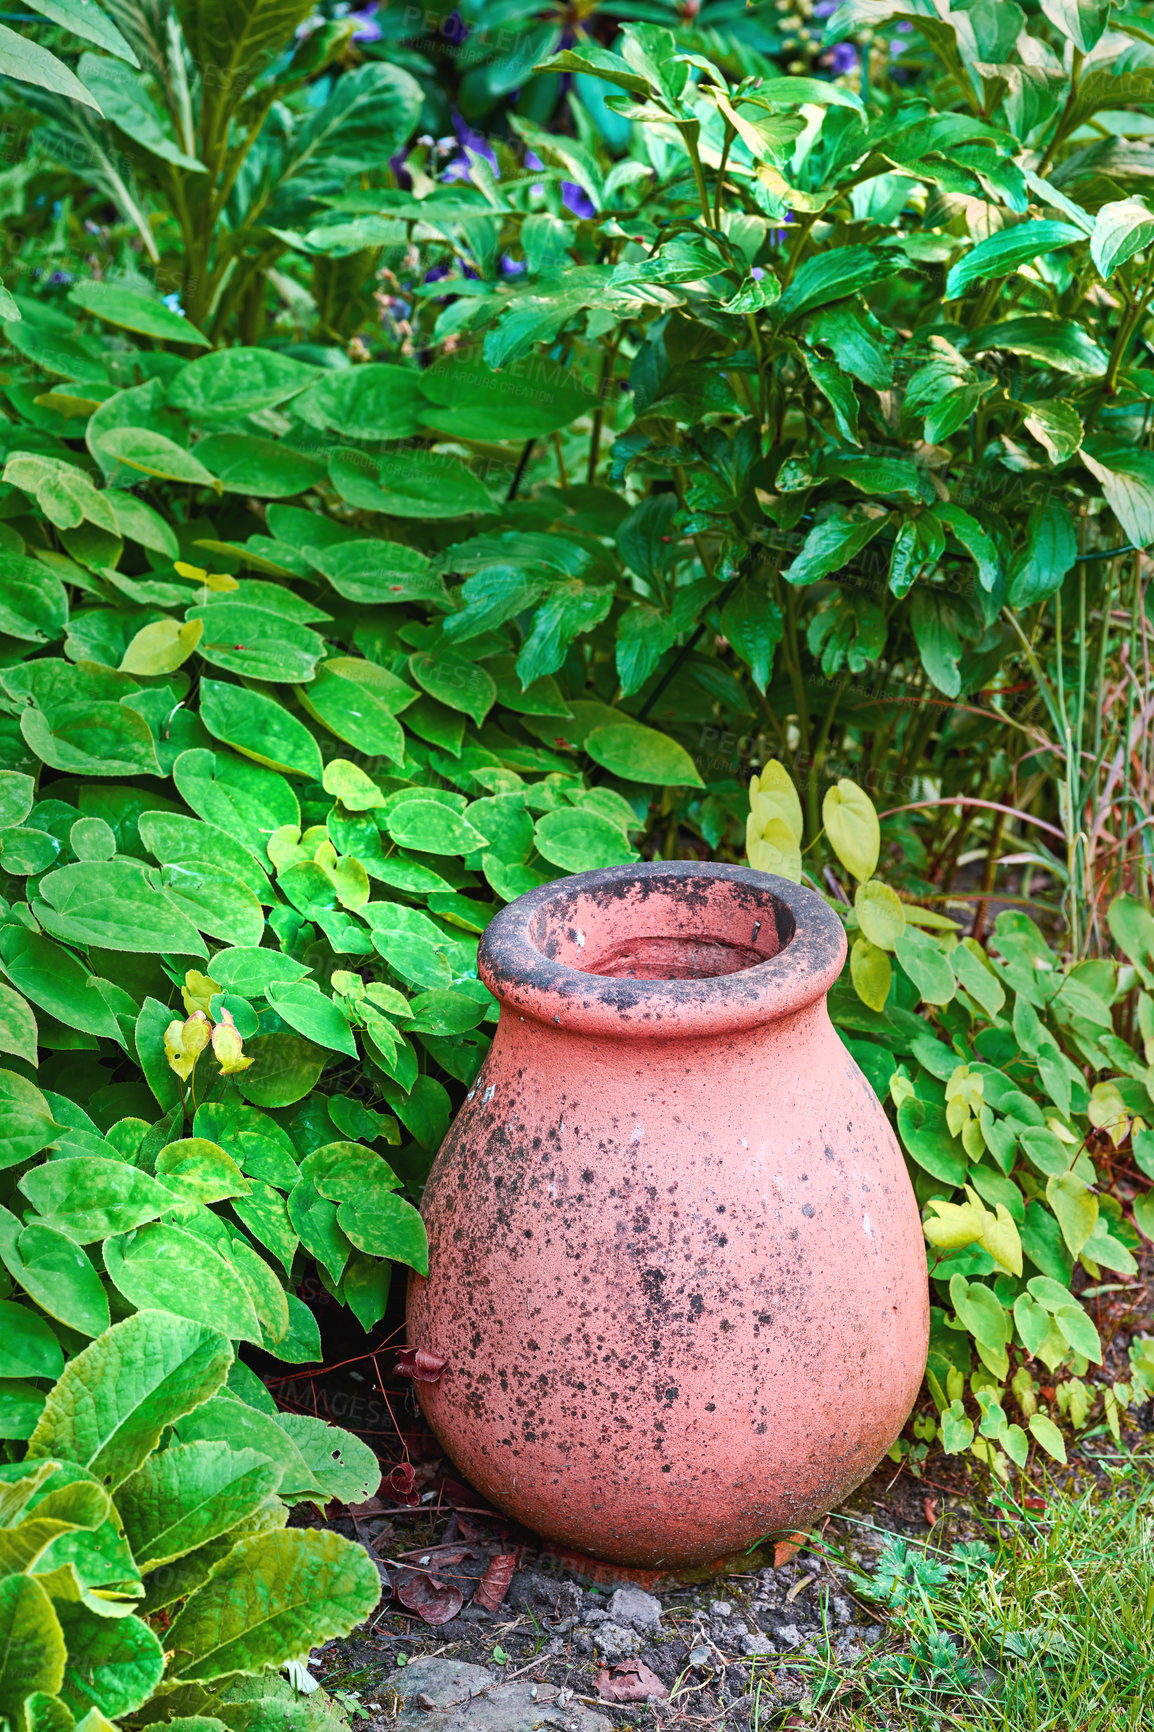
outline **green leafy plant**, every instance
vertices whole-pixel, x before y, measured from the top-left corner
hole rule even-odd
[[[37,94],[34,224],[45,261],[69,235],[81,281],[25,280],[9,322],[0,557],[5,1009],[14,1136],[3,1255],[12,1282],[37,1303],[38,1247],[68,1243],[77,1282],[118,1306],[195,1303],[160,1279],[170,1248],[212,1279],[229,1327],[291,1360],[319,1351],[296,1290],[308,1261],[368,1328],[384,1314],[388,1258],[423,1267],[414,1203],[453,1106],[478,1072],[495,1008],[475,976],[475,938],[498,905],[552,875],[663,853],[740,852],[748,765],[759,767],[748,837],[751,861],[793,873],[823,831],[835,858],[817,881],[840,901],[851,936],[851,982],[833,1006],[914,1162],[933,1253],[942,1439],[1015,1461],[1027,1436],[1057,1451],[1045,1411],[1010,1420],[999,1396],[1020,1360],[1049,1355],[1071,1419],[1097,1345],[1070,1281],[1126,1271],[1149,1204],[1111,1191],[1115,1164],[1143,1172],[1150,1005],[1103,952],[1119,943],[1149,987],[1144,577],[1138,552],[1154,535],[1146,368],[1152,226],[1141,162],[1154,53],[1139,15],[901,14],[851,0],[829,22],[830,45],[854,35],[864,77],[781,69],[755,34],[631,23],[611,42],[584,21],[507,105],[485,29],[439,86],[391,22],[370,52],[340,19],[289,40],[303,12],[179,6],[163,23],[118,0],[114,15],[143,68],[123,78],[104,47],[79,68],[106,100],[104,120]],[[990,958],[979,941],[998,869],[1024,856],[1071,939],[1061,958],[1023,912],[999,916]],[[442,147],[418,128],[451,88],[502,128]],[[64,1163],[85,1154],[101,1265],[69,1233]],[[980,859],[975,934],[931,908]],[[522,45],[549,54],[558,22],[534,9]],[[108,219],[98,241],[81,240],[80,206]]]
[[[845,779],[825,795],[824,832],[840,867],[858,881],[853,898],[832,899],[852,938],[849,976],[830,995],[831,1014],[848,1048],[893,1113],[923,1216],[934,1304],[927,1380],[939,1417],[920,1416],[894,1452],[917,1468],[934,1438],[948,1454],[968,1449],[1002,1476],[1027,1465],[1032,1443],[1064,1463],[1067,1450],[1055,1414],[1080,1431],[1101,1397],[1103,1418],[1117,1440],[1126,1408],[1148,1402],[1154,1389],[1146,1342],[1131,1347],[1132,1376],[1095,1389],[1081,1380],[1104,1357],[1098,1331],[1071,1284],[1077,1267],[1095,1284],[1106,1274],[1137,1275],[1136,1249],[1154,1234],[1154,1190],[1129,1190],[1130,1215],[1115,1194],[1115,1171],[1154,1180],[1154,1097],[1150,1091],[1154,918],[1135,898],[1121,897],[1110,908],[1110,926],[1129,966],[1094,959],[1065,968],[1031,919],[1013,911],[999,913],[990,950],[960,936],[953,922],[904,901],[876,876],[880,826],[868,795]],[[773,760],[751,783],[747,844],[749,864],[801,880],[803,823],[799,798],[782,765]],[[1029,1365],[1033,1362],[1057,1382],[1047,1412]],[[1140,1050],[1115,1032],[1116,1005],[1140,1037]]]
[[[377,1479],[376,1462],[364,1446],[318,1421],[317,1471],[306,1465],[310,1446],[292,1420],[249,1404],[230,1386],[238,1366],[225,1336],[164,1312],[145,1310],[105,1331],[71,1360],[49,1392],[23,1461],[0,1465],[0,1711],[15,1732],[82,1724],[91,1732],[125,1716],[170,1720],[199,1715],[238,1729],[269,1729],[312,1719],[295,1709],[276,1668],[305,1658],[314,1642],[348,1631],[372,1612],[381,1591],[376,1567],[363,1549],[328,1531],[286,1528],[287,1504],[304,1495],[364,1496]],[[370,1458],[368,1479],[358,1451]]]

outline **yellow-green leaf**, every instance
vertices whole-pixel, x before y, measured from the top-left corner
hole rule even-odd
[[[896,893],[879,879],[872,878],[857,887],[854,903],[861,931],[870,942],[885,950],[890,950],[905,931],[906,920],[903,906]]]
[[[1063,1236],[1072,1256],[1077,1257],[1091,1236],[1097,1223],[1099,1210],[1098,1198],[1073,1171],[1060,1174],[1053,1174],[1047,1179],[1046,1192],[1047,1200],[1061,1228]]]
[[[889,959],[884,951],[864,936],[859,936],[852,946],[850,956],[851,980],[859,997],[869,1008],[879,1011],[884,1009],[890,987],[892,971]]]
[[[876,868],[880,852],[880,828],[876,811],[867,794],[854,783],[844,778],[827,792],[823,804],[823,820],[830,843],[841,864],[859,881],[864,882],[871,878]]]
[[[182,623],[175,619],[158,620],[140,629],[128,644],[120,663],[120,671],[147,677],[173,672],[194,652],[203,633],[204,625],[200,618]]]

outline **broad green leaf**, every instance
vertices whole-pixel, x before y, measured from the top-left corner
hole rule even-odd
[[[14,1166],[29,1160],[55,1140],[57,1128],[48,1104],[40,1090],[32,1083],[15,1071],[0,1069],[0,1168]]]
[[[139,67],[140,63],[131,46],[115,25],[98,7],[83,0],[30,0],[30,8],[83,39],[92,42],[110,54],[134,67]],[[96,57],[83,56],[82,60]]]
[[[417,798],[394,806],[383,818],[389,836],[400,846],[420,852],[452,854],[467,854],[483,849],[486,844],[486,837],[450,808],[431,798]]]
[[[569,872],[582,872],[630,862],[640,858],[617,824],[597,812],[568,807],[546,813],[537,822],[534,832],[535,845],[543,858]]]
[[[950,1278],[950,1297],[960,1320],[980,1344],[995,1354],[1003,1352],[1008,1336],[1008,1323],[1007,1314],[993,1292],[978,1281],[967,1281],[964,1276],[956,1274]]]
[[[64,1636],[51,1599],[32,1575],[12,1574],[0,1579],[0,1712],[14,1728],[22,1724],[26,1697],[37,1691],[55,1695],[63,1683],[67,1653]]]
[[[311,684],[297,689],[296,696],[307,713],[329,732],[371,759],[383,757],[398,765],[403,763],[405,751],[404,732],[391,707],[373,687],[343,677],[324,664]]]
[[[161,1642],[145,1622],[134,1616],[111,1618],[96,1614],[84,1606],[56,1601],[56,1609],[69,1653],[60,1695],[77,1716],[87,1715],[94,1709],[108,1721],[143,1707],[152,1697],[166,1666]]]
[[[183,317],[169,309],[161,300],[111,283],[96,281],[78,284],[70,292],[69,299],[77,306],[109,324],[148,336],[198,347],[209,347],[209,340]]]
[[[39,644],[56,639],[65,627],[68,615],[67,597],[58,579],[44,564],[9,550],[0,548],[0,630],[23,641]]]
[[[339,1280],[352,1247],[346,1235],[337,1225],[338,1205],[331,1199],[324,1197],[307,1178],[301,1177],[287,1198],[289,1218],[302,1243],[328,1272],[334,1281]]]
[[[594,728],[585,739],[584,749],[594,761],[623,779],[658,786],[704,786],[693,760],[683,747],[667,735],[648,727],[624,719],[622,723]]]
[[[281,1482],[280,1468],[249,1448],[234,1449],[221,1442],[201,1441],[176,1445],[150,1457],[117,1491],[117,1508],[137,1565],[146,1571],[165,1564],[228,1531],[257,1509]]]
[[[970,939],[964,939],[949,953],[949,959],[959,983],[991,1017],[998,1016],[1006,1001],[1005,991],[1000,980],[984,959],[984,951]]]
[[[201,716],[208,731],[214,737],[267,768],[319,781],[323,771],[322,759],[315,740],[306,727],[270,697],[243,687],[206,679],[201,682]]]
[[[316,1417],[278,1412],[276,1422],[305,1463],[313,1483],[321,1492],[325,1500],[335,1497],[346,1503],[360,1502],[375,1492],[380,1484],[380,1463],[370,1447],[351,1433]]]
[[[1027,521],[1023,540],[1011,563],[1008,599],[1013,607],[1021,609],[1054,594],[1076,561],[1078,550],[1076,523],[1068,507],[1058,499],[1045,501],[1034,508]]]
[[[1053,318],[1042,314],[1028,314],[983,327],[972,339],[968,352],[976,353],[992,349],[999,349],[1036,359],[1057,371],[1080,377],[1096,377],[1105,373],[1109,356],[1076,321]]]
[[[139,472],[161,479],[213,488],[218,494],[222,490],[220,481],[190,452],[163,434],[137,426],[118,426],[101,433],[96,449],[96,454],[120,466],[123,470]]]
[[[25,1441],[32,1435],[46,1400],[44,1390],[24,1380],[12,1379],[0,1379],[0,1438]]]
[[[115,1488],[138,1469],[156,1447],[163,1429],[207,1400],[223,1383],[233,1356],[227,1340],[219,1332],[163,1311],[143,1310],[112,1327],[71,1360],[49,1396],[43,1416],[29,1444],[28,1459],[55,1458],[78,1463]]]
[[[329,457],[329,475],[340,497],[359,509],[384,513],[396,518],[441,520],[490,511],[491,504],[488,493],[478,478],[458,459],[437,454],[403,450],[394,451],[381,458],[343,447]]]
[[[358,539],[326,547],[310,548],[309,553],[312,563],[322,572],[338,595],[350,601],[370,605],[425,600],[435,607],[446,608],[451,604],[443,580],[426,555],[415,548],[394,541]]]
[[[247,679],[286,684],[311,680],[317,663],[325,651],[324,639],[307,627],[257,608],[238,603],[195,606],[185,615],[190,624],[197,622],[203,628],[194,647],[205,661]]]
[[[181,370],[167,388],[167,403],[183,411],[191,421],[222,419],[232,422],[295,398],[318,379],[318,369],[278,351],[254,347],[225,348],[195,360]]]
[[[894,948],[899,964],[915,985],[922,1000],[928,1004],[945,1005],[955,997],[956,983],[948,957],[933,937],[907,924],[905,932],[895,943]]]
[[[1047,18],[1084,53],[1088,53],[1095,48],[1105,28],[1110,9],[1109,0],[1042,0],[1041,9]]]
[[[506,439],[521,441],[551,434],[597,407],[598,398],[577,383],[572,369],[538,356],[527,357],[497,371],[487,365],[475,349],[443,357],[420,375],[420,388],[429,404],[421,412],[421,421],[450,438],[490,441]]]
[[[950,1134],[944,1109],[927,1103],[915,1097],[907,1097],[898,1106],[898,1127],[903,1145],[915,1161],[935,1178],[949,1185],[960,1186],[964,1181],[968,1160],[961,1141]]]
[[[612,585],[592,585],[576,580],[562,580],[553,584],[536,610],[532,629],[516,659],[516,671],[523,688],[528,688],[543,677],[557,672],[563,665],[570,646],[578,636],[591,631],[608,616],[614,602],[614,591]]]
[[[1015,1325],[1020,1339],[1028,1354],[1035,1355],[1044,1343],[1050,1331],[1050,1321],[1048,1312],[1027,1293],[1021,1293],[1014,1303],[1013,1312]]]
[[[21,716],[21,732],[32,753],[51,768],[71,775],[104,777],[160,774],[152,736],[146,721],[134,710],[119,703],[80,701],[55,705],[50,717],[38,708],[25,709]]]
[[[644,685],[676,638],[676,629],[670,616],[660,609],[644,602],[630,604],[622,614],[617,626],[616,665],[623,695],[631,695]]]
[[[83,1336],[96,1336],[108,1328],[109,1306],[105,1291],[89,1257],[70,1237],[50,1226],[36,1222],[22,1228],[19,1219],[6,1209],[0,1211],[0,1258],[10,1275],[46,1313]]]
[[[376,1257],[390,1258],[410,1266],[423,1276],[428,1274],[428,1242],[424,1224],[417,1210],[404,1199],[378,1187],[366,1189],[360,1196],[341,1202],[336,1213],[336,1223],[355,1247]]]
[[[83,861],[46,874],[39,883],[43,899],[41,921],[55,936],[73,943],[120,951],[171,953],[207,958],[207,952],[194,926],[171,898],[152,886],[144,869],[136,862],[123,857],[108,862]]]
[[[1154,985],[1154,916],[1138,898],[1128,893],[1114,897],[1108,908],[1108,923],[1111,937],[1135,966],[1146,986]]]
[[[1084,444],[1080,454],[1082,462],[1101,483],[1107,502],[1131,543],[1141,548],[1154,542],[1154,455],[1143,449],[1095,437]]]
[[[18,452],[9,458],[4,470],[3,481],[27,493],[57,528],[70,529],[87,522],[112,534],[116,533],[117,521],[109,501],[93,484],[84,471],[72,464],[40,454]]]
[[[968,1416],[960,1399],[956,1399],[942,1415],[940,1421],[943,1452],[947,1454],[958,1454],[969,1448],[973,1441],[974,1435],[973,1423]]]
[[[270,1251],[288,1272],[299,1242],[299,1237],[289,1216],[284,1196],[270,1184],[253,1178],[247,1196],[232,1199],[232,1208],[237,1217],[257,1241]]]
[[[234,947],[218,952],[212,959],[213,976],[221,986],[248,997],[265,996],[271,983],[302,980],[309,972],[308,966],[279,951],[266,948]]]
[[[82,1245],[100,1240],[112,1233],[122,1233],[160,1216],[172,1203],[172,1194],[148,1174],[122,1161],[87,1154],[50,1161],[23,1175],[18,1187],[49,1224]]]
[[[976,244],[951,268],[946,281],[945,294],[946,299],[957,299],[971,286],[1011,274],[1021,265],[1070,245],[1085,238],[1081,230],[1073,225],[1051,219],[1032,218],[1001,230]]]
[[[1054,1314],[1054,1321],[1063,1337],[1074,1350],[1093,1362],[1101,1365],[1103,1357],[1101,1343],[1097,1329],[1089,1316],[1079,1303],[1075,1303],[1058,1308]]]
[[[1081,419],[1071,404],[1057,401],[1032,404],[1023,425],[1046,450],[1053,464],[1060,465],[1076,452],[1082,441],[1084,429]]]
[[[45,1378],[53,1380],[62,1372],[64,1364],[63,1352],[55,1334],[41,1316],[27,1307],[6,1300],[0,1302],[0,1377],[7,1379]]]
[[[362,1548],[328,1531],[293,1529],[242,1540],[208,1582],[194,1592],[166,1634],[166,1645],[173,1650],[172,1672],[184,1681],[206,1681],[236,1673],[251,1674],[281,1664],[334,1635],[344,1635],[370,1615],[381,1596],[378,1569]]]
[[[196,1235],[164,1222],[154,1222],[134,1232],[105,1240],[102,1253],[109,1276],[120,1293],[141,1311],[164,1311],[214,1329],[234,1340],[244,1339],[259,1345],[262,1341],[261,1328],[246,1285],[226,1258]]]
[[[248,1185],[237,1163],[222,1147],[200,1135],[167,1144],[157,1155],[155,1172],[159,1181],[182,1196],[207,1204],[247,1194]]]
[[[192,749],[177,756],[173,769],[173,779],[182,798],[202,820],[226,832],[263,860],[267,841],[279,827],[299,824],[300,810],[295,793],[281,774],[226,752],[213,753],[202,749]],[[239,726],[240,716],[233,716],[225,703],[225,717],[228,725]],[[234,874],[247,882],[246,874],[233,867]]]
[[[247,435],[221,432],[201,439],[196,446],[197,460],[219,479],[225,491],[272,499],[286,498],[304,492],[322,480],[326,469],[320,459],[278,441]]]
[[[94,97],[61,60],[27,37],[0,25],[0,74],[21,83],[30,84],[80,103],[100,113],[99,106]]]
[[[380,789],[361,767],[347,759],[331,759],[325,766],[323,781],[324,790],[333,795],[348,812],[359,813],[372,810],[384,803],[384,797]]]
[[[261,901],[272,901],[272,893],[266,869],[255,852],[218,825],[190,818],[174,812],[144,811],[138,820],[138,830],[145,847],[163,865],[212,865],[244,883]]]
[[[245,1054],[255,1062],[235,1078],[236,1086],[245,1099],[258,1106],[273,1109],[294,1104],[310,1093],[330,1059],[330,1053],[302,1036],[287,1029],[259,1036],[245,1043]]]
[[[904,266],[905,260],[895,251],[883,251],[863,246],[842,246],[817,255],[801,265],[771,310],[770,317],[779,329],[814,308],[858,294],[865,286],[894,277]]]
[[[430,695],[451,709],[463,711],[480,727],[497,697],[497,688],[492,676],[481,666],[452,651],[440,650],[435,653],[419,652],[409,659],[409,670],[416,682]]]
[[[371,362],[364,365],[327,371],[319,376],[313,369],[311,388],[294,402],[294,413],[318,430],[331,430],[351,438],[368,441],[408,439],[419,431],[427,404],[423,389],[424,375],[417,368],[385,363]]]
[[[852,513],[845,513],[823,519],[810,530],[802,547],[794,559],[782,572],[782,576],[791,584],[809,584],[842,570],[859,551],[873,539],[885,525],[886,519],[883,513],[869,516]]]
[[[86,85],[97,99],[106,118],[117,126],[137,146],[164,161],[194,173],[206,173],[204,165],[180,148],[168,118],[153,99],[143,78],[127,76],[101,55],[85,53],[79,61],[79,71]],[[90,14],[94,9],[87,0],[79,1]]]
[[[287,1025],[317,1045],[339,1051],[353,1058],[358,1056],[356,1043],[347,1019],[335,1002],[310,981],[301,981],[296,983],[270,984],[267,990],[269,1002]]]

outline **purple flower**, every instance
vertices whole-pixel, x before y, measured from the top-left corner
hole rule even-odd
[[[502,254],[500,261],[500,270],[502,275],[508,277],[517,276],[524,273],[527,267],[525,261],[516,260],[507,254]]]
[[[468,126],[458,112],[453,113],[454,130],[462,148],[450,161],[439,177],[444,182],[455,182],[468,179],[471,169],[470,161],[466,152],[470,150],[485,159],[493,170],[495,178],[501,178],[496,153],[485,137]]]
[[[375,42],[383,37],[383,28],[376,20],[375,15],[378,9],[377,0],[370,0],[362,9],[347,14],[348,20],[356,20],[357,26],[351,39],[355,43]]]
[[[566,208],[580,218],[593,218],[596,214],[593,204],[582,188],[575,183],[567,181],[561,181],[562,200]]]
[[[443,280],[451,274],[452,266],[449,262],[441,262],[425,272],[423,280],[426,284]]]
[[[858,69],[860,63],[857,49],[851,43],[843,42],[835,45],[830,53],[830,66],[834,76],[842,76]]]

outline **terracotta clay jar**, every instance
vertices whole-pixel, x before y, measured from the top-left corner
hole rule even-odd
[[[899,1435],[924,1375],[928,1327],[927,1269],[919,1214],[900,1150],[877,1098],[831,1025],[824,1000],[845,961],[844,929],[819,896],[788,881],[734,866],[676,862],[621,866],[551,882],[511,903],[490,924],[479,949],[479,973],[502,1007],[488,1059],[438,1154],[424,1197],[431,1276],[410,1280],[409,1341],[448,1360],[439,1383],[417,1385],[429,1423],[454,1463],[495,1505],[558,1545],[618,1564],[674,1569],[716,1561],[768,1535],[804,1527],[860,1483]]]

